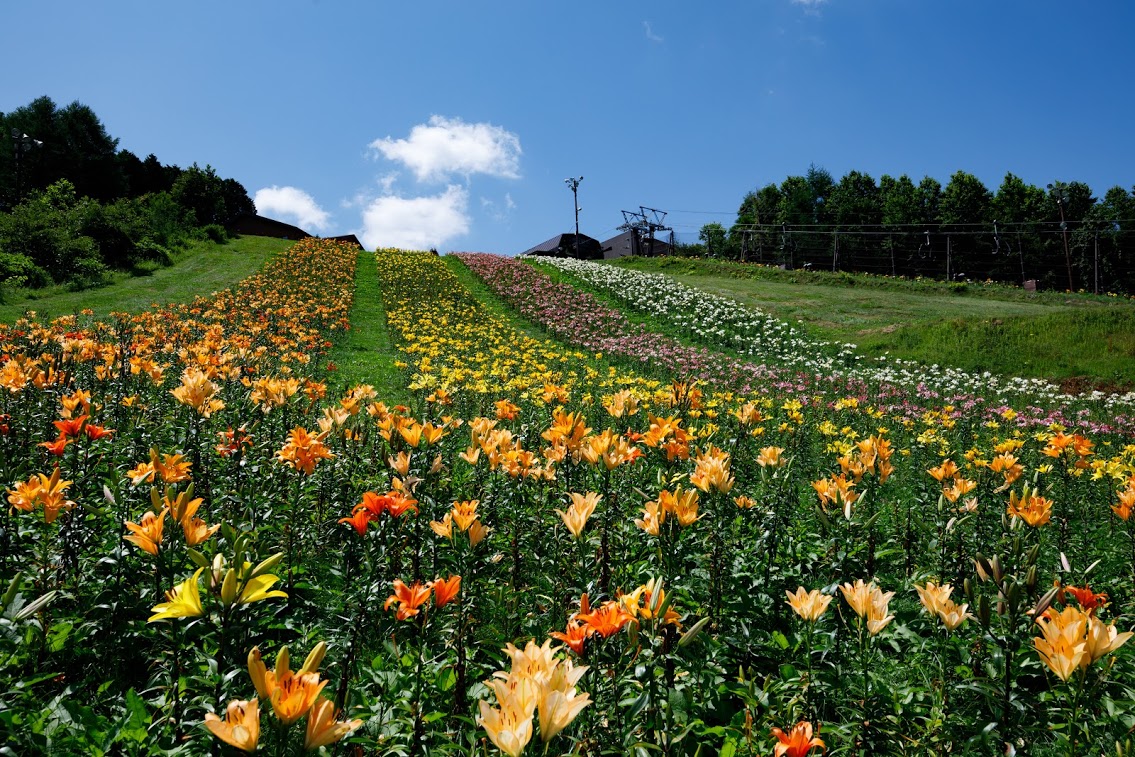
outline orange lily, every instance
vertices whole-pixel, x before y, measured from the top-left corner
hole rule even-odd
[[[799,721],[787,735],[781,729],[773,727],[770,734],[777,738],[778,742],[775,746],[774,751],[775,757],[805,757],[815,748],[825,749],[826,745],[818,736],[813,736],[813,725],[808,721]]]
[[[430,587],[416,582],[409,587],[400,579],[395,579],[393,586],[395,593],[389,596],[384,604],[384,610],[388,610],[396,603],[400,604],[396,614],[397,620],[404,620],[419,614],[419,608],[430,598]]]
[[[460,590],[461,580],[461,575],[455,575],[446,580],[439,578],[428,584],[428,588],[432,588],[434,595],[434,602],[436,607],[440,608],[444,606],[454,599]]]
[[[254,698],[250,701],[234,700],[229,703],[223,720],[214,713],[206,713],[204,725],[212,733],[226,743],[240,750],[251,753],[256,751],[260,732],[258,699]]]
[[[168,511],[163,508],[159,514],[149,511],[142,516],[140,525],[132,522],[126,522],[125,525],[132,533],[124,538],[144,551],[152,555],[157,555],[162,541],[164,520]]]

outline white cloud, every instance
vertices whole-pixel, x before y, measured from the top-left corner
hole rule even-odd
[[[258,214],[268,216],[286,216],[304,229],[324,229],[328,226],[329,214],[321,208],[309,194],[298,188],[287,186],[283,187],[273,186],[260,189],[255,193],[253,200]]]
[[[469,232],[470,218],[467,211],[468,192],[459,185],[451,185],[439,195],[420,197],[382,196],[370,202],[362,214],[363,229],[360,238],[367,250],[382,247],[396,247],[408,249],[425,249],[442,246],[448,241]]]
[[[510,193],[506,193],[499,202],[484,196],[480,197],[481,208],[485,215],[499,223],[507,222],[516,206],[515,202],[511,197]]]
[[[791,0],[792,4],[802,6],[804,9],[806,14],[816,16],[820,16],[820,8],[827,3],[827,0]]]
[[[651,25],[649,21],[643,21],[644,30],[647,39],[656,43],[664,43],[664,38],[654,33]]]
[[[413,126],[408,139],[394,139],[388,137],[371,142],[370,148],[380,153],[389,160],[400,162],[413,172],[418,181],[443,181],[455,175],[469,177],[474,174],[484,174],[501,178],[519,179],[519,160],[522,152],[518,136],[501,127],[486,123],[467,123],[459,118],[451,119],[434,114],[427,123]]]

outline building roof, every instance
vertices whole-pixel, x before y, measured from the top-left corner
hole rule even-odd
[[[572,233],[564,233],[556,236],[521,253],[525,255],[542,255],[558,257],[576,257],[576,235]],[[598,241],[588,236],[579,234],[579,257],[585,259],[603,258],[602,249]]]
[[[227,226],[229,231],[238,234],[271,237],[292,240],[304,239],[313,236],[297,227],[277,220],[258,215],[242,214],[231,221]]]
[[[346,234],[348,235],[343,235],[328,237],[329,240],[355,245],[361,249],[365,249],[363,245],[354,234]]]

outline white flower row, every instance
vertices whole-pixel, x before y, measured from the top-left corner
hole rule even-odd
[[[870,362],[857,353],[855,344],[842,344],[814,339],[769,314],[731,299],[688,287],[663,274],[647,273],[571,258],[540,257],[531,259],[570,273],[592,287],[605,292],[627,307],[655,318],[701,342],[740,353],[758,361],[800,370],[814,375],[860,379],[871,384],[897,386],[942,397],[944,401],[964,395],[980,395],[989,404],[1017,404],[1028,399],[1050,408],[1087,400],[1109,412],[1129,412],[1135,409],[1135,392],[1122,395],[1107,395],[1097,392],[1078,397],[1061,393],[1059,387],[1043,380],[980,374],[937,365],[926,366],[892,357],[882,357]]]

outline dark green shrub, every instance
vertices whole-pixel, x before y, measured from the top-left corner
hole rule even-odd
[[[50,276],[41,268],[37,266],[28,258],[22,254],[8,253],[0,250],[0,285],[15,286],[42,287],[50,283]]]
[[[135,264],[142,262],[156,262],[163,266],[169,266],[172,262],[172,255],[168,248],[160,244],[150,237],[146,237],[139,241],[136,246],[137,254],[137,260]]]
[[[222,226],[218,224],[209,224],[200,229],[204,237],[216,243],[221,244],[227,243],[229,239],[229,235],[226,229]]]

